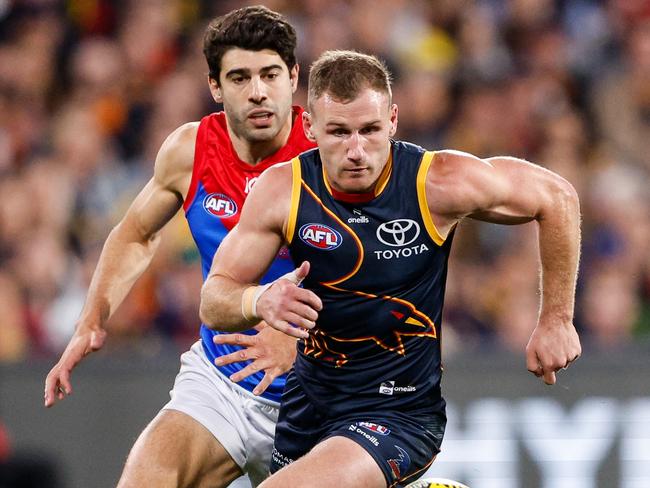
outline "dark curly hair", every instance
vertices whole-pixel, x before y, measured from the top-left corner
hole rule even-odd
[[[286,21],[282,15],[263,6],[249,6],[232,11],[211,21],[206,30],[203,51],[209,67],[209,76],[218,83],[221,69],[221,61],[224,55],[229,49],[234,48],[256,51],[267,49],[277,52],[290,70],[296,63],[295,50],[297,41],[295,29]]]

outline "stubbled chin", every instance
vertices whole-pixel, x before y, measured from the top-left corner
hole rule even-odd
[[[245,136],[248,141],[256,142],[257,141],[270,141],[278,134],[279,130],[278,130],[272,126],[261,128],[251,128],[247,130]]]
[[[357,178],[349,178],[340,186],[342,191],[348,193],[364,193],[368,192],[372,190],[372,184],[368,183],[368,179],[359,177]]]

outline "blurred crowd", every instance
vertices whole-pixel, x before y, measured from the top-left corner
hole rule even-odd
[[[646,0],[300,0],[261,2],[285,14],[297,28],[302,76],[296,103],[305,104],[308,66],[320,52],[334,48],[356,49],[380,55],[394,72],[394,99],[400,107],[398,137],[430,148],[454,148],[481,156],[514,155],[550,168],[570,180],[580,193],[583,216],[583,248],[575,318],[586,349],[613,350],[650,337],[650,1]],[[210,97],[202,48],[202,33],[209,19],[246,3],[221,0],[0,0],[0,362],[59,355],[72,333],[104,239],[152,173],[154,157],[164,138],[177,126],[219,109]],[[467,222],[460,225],[451,259],[446,304],[445,347],[464,351],[502,346],[521,353],[537,320],[539,294],[539,271],[535,224],[507,227]],[[201,278],[198,254],[181,215],[168,227],[153,263],[110,323],[109,347],[131,347],[144,352],[171,344],[181,350],[197,339]]]

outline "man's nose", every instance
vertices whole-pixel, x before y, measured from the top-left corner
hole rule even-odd
[[[362,138],[358,132],[355,132],[350,135],[348,139],[347,156],[350,160],[362,160],[364,153],[362,142]]]
[[[256,103],[260,103],[265,100],[266,100],[267,96],[265,86],[260,77],[253,77],[251,80],[249,98],[250,101]]]

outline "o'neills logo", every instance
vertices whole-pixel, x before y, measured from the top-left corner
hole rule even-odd
[[[340,246],[343,240],[341,234],[335,230],[323,224],[311,223],[302,226],[299,231],[299,236],[302,241],[315,248],[323,250],[333,250]]]
[[[388,395],[392,395],[395,393],[408,393],[416,391],[418,389],[414,386],[395,386],[395,381],[385,381],[380,384],[379,391],[380,394]]]
[[[221,193],[213,193],[206,196],[203,202],[204,209],[209,213],[219,218],[226,218],[231,217],[237,213],[238,208],[233,199],[226,195]]]

